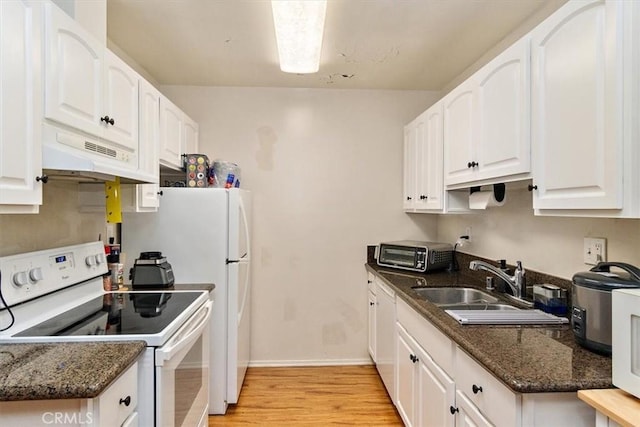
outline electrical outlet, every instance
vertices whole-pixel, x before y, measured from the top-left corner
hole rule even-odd
[[[472,234],[472,230],[471,226],[467,226],[465,230],[465,234],[464,235],[468,236],[468,242],[470,242],[472,241],[472,237],[471,232]]]
[[[584,237],[584,246],[583,255],[585,264],[594,265],[607,259],[606,254],[606,238],[590,238]]]

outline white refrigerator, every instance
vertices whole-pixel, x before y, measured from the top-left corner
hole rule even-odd
[[[173,268],[176,284],[213,283],[215,287],[212,296],[214,303],[211,319],[211,349],[209,414],[225,414],[228,404],[237,403],[243,381],[250,358],[251,264],[250,236],[251,226],[251,192],[240,189],[202,188],[163,188],[158,213],[124,213],[122,224],[122,252],[126,254],[125,272],[129,271],[139,254],[146,251],[161,251]]]

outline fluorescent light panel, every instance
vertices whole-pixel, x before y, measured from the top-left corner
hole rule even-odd
[[[281,69],[283,72],[304,74],[317,72],[319,68],[327,0],[272,0],[272,8]]]

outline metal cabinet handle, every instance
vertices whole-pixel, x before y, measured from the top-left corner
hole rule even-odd
[[[478,166],[479,164],[477,162],[473,161],[472,162],[468,162],[468,168],[472,168]]]
[[[528,188],[528,192],[529,190],[530,192],[534,190],[537,190],[538,188],[538,186],[537,185],[533,185],[529,184],[527,188]]]
[[[455,415],[455,413],[459,412],[459,409],[455,407],[451,406],[450,407],[450,413],[453,415]]]
[[[125,397],[127,398],[122,399],[122,397],[119,401],[119,404],[123,404],[128,407],[130,405],[131,401],[131,397],[129,396]]]
[[[479,392],[483,392],[483,390],[482,386],[478,386],[474,384],[472,386],[472,391],[474,394],[478,394]]]
[[[48,175],[43,175],[41,176],[36,176],[36,178],[35,178],[37,182],[43,182],[41,183],[46,184],[47,183],[49,178]]]
[[[163,191],[160,191],[156,193],[160,196],[163,196]]]
[[[105,116],[100,118],[100,120],[107,123],[108,124],[114,125],[115,123],[114,119],[109,117],[110,116],[106,115]]]

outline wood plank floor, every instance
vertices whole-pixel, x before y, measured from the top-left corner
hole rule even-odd
[[[209,426],[244,425],[275,426],[316,426],[339,425],[394,426],[403,425],[373,365],[359,366],[303,367],[269,368],[249,368],[245,380],[238,404],[230,406],[225,416],[209,416]]]

